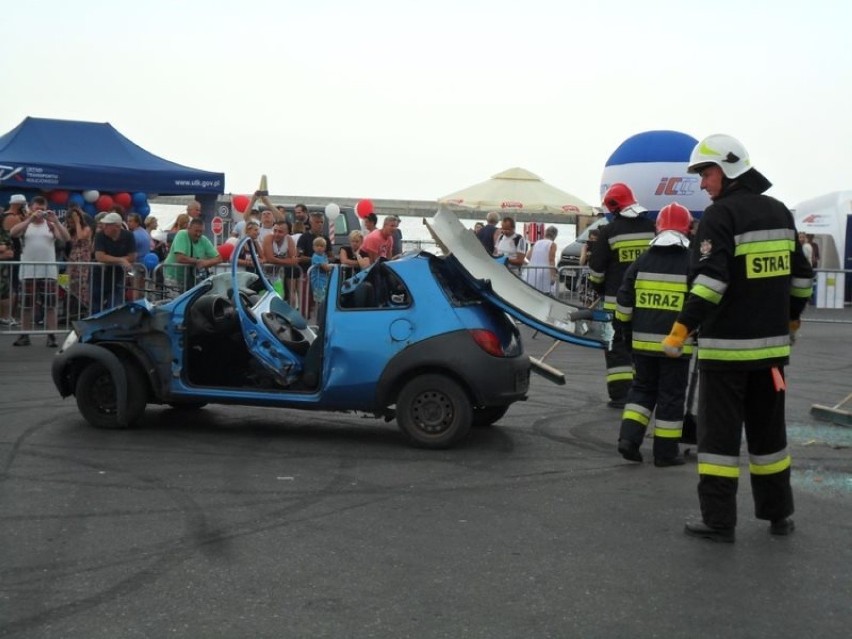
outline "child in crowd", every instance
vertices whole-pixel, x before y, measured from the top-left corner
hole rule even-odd
[[[326,252],[327,246],[325,239],[322,237],[316,237],[313,241],[312,245],[314,253],[311,258],[310,283],[314,299],[318,304],[322,304],[326,298],[329,277],[328,273],[331,269]]]

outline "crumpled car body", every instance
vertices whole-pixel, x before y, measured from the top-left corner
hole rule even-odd
[[[521,282],[503,281],[504,268],[466,255],[477,247],[453,246],[461,224],[438,213],[429,227],[450,254],[408,253],[396,260],[379,262],[351,277],[337,265],[329,273],[327,298],[313,325],[282,299],[256,262],[256,274],[238,270],[235,258],[229,271],[213,275],[170,302],[153,303],[141,299],[79,321],[52,363],[53,380],[62,397],[75,395],[80,412],[94,427],[125,428],[140,421],[148,404],[163,404],[186,410],[195,410],[212,403],[328,411],[355,411],[395,420],[413,445],[442,449],[461,441],[473,425],[489,425],[499,420],[514,402],[526,400],[531,372],[546,368],[525,354],[517,320],[558,339],[595,347],[605,347],[608,316],[556,303]]]

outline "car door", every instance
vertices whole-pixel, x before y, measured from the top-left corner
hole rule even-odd
[[[245,287],[245,274],[238,271],[236,259],[232,260],[231,283],[234,305],[239,321],[240,329],[248,351],[284,388],[299,379],[304,369],[307,352],[316,336],[302,316],[280,298],[264,275],[252,243],[250,243],[252,256],[260,286]],[[245,238],[235,252],[237,256],[245,242]]]

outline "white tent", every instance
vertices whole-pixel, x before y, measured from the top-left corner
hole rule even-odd
[[[495,175],[490,179],[442,197],[438,199],[439,203],[477,211],[501,210],[506,212],[517,211],[536,213],[559,213],[579,215],[596,215],[594,208],[580,199],[545,182],[538,176],[522,168],[512,168]]]
[[[814,236],[814,240],[819,245],[820,259],[819,268],[837,271],[852,269],[852,199],[852,190],[826,194],[797,204],[794,208],[794,214],[797,230]],[[844,298],[845,278],[843,273],[818,273],[817,288],[817,306],[842,307]]]

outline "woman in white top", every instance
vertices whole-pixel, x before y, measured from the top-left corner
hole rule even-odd
[[[21,256],[20,277],[22,294],[21,303],[24,331],[33,329],[34,310],[37,303],[43,307],[46,328],[53,331],[57,330],[57,288],[56,241],[69,242],[70,234],[59,221],[54,212],[46,210],[47,202],[43,197],[38,196],[32,199],[30,216],[10,229],[10,235],[14,238],[22,238],[23,248]],[[23,334],[14,342],[15,346],[30,346],[29,334]],[[47,346],[54,348],[58,345],[52,332],[47,335]]]
[[[528,264],[524,267],[523,278],[527,283],[544,293],[550,293],[557,276],[556,263],[556,248],[555,239],[559,230],[554,226],[548,226],[545,232],[545,238],[536,241],[529,249],[527,253]]]

